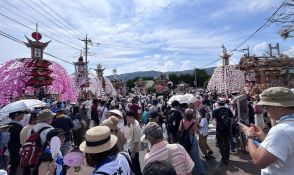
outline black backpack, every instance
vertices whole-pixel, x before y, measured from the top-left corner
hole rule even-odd
[[[178,131],[178,128],[176,122],[176,116],[175,116],[177,111],[173,110],[171,110],[168,114],[166,120],[166,125],[168,132],[172,132],[173,133]]]
[[[182,129],[179,142],[186,150],[189,153],[192,147],[193,142],[194,138],[194,136],[192,140],[191,142],[190,137],[189,130],[194,126],[195,122],[193,120],[193,122],[189,127],[188,129],[185,129],[183,125],[183,120],[181,121],[182,127],[184,129]]]
[[[231,132],[232,126],[232,119],[230,117],[230,111],[228,110],[231,110],[227,108],[223,108],[221,109],[220,109],[219,113],[220,119],[218,121],[218,129],[221,131]]]

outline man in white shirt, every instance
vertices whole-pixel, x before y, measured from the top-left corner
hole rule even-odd
[[[107,107],[106,106],[106,101],[101,101],[101,104],[98,109],[99,110],[99,114],[100,124],[106,119],[105,116],[108,111]]]
[[[248,149],[251,157],[255,165],[262,169],[261,172],[262,175],[292,175],[294,171],[294,127],[294,93],[290,89],[281,87],[274,87],[266,89],[262,93],[260,102],[257,104],[264,107],[268,114],[269,118],[279,121],[277,125],[272,127],[266,137],[262,129],[254,125],[248,127],[240,123],[241,127],[248,139]],[[262,140],[262,143],[257,143],[256,139]]]
[[[132,161],[134,168],[135,173],[136,175],[140,175],[142,174],[141,171],[139,159],[140,144],[141,138],[141,130],[139,122],[135,119],[135,112],[131,111],[128,111],[126,114],[126,119],[127,121],[130,125],[130,129],[129,148],[129,152],[131,156]]]

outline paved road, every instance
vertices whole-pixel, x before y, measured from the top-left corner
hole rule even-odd
[[[256,175],[260,174],[260,170],[255,167],[252,163],[249,154],[242,151],[239,151],[235,153],[231,153],[230,157],[230,161],[228,166],[224,166],[220,164],[221,156],[218,147],[215,146],[215,128],[211,123],[209,126],[209,132],[210,134],[208,138],[208,143],[213,151],[214,152],[213,156],[214,157],[209,160],[203,159],[203,161],[205,169],[205,174],[208,175]],[[74,172],[73,168],[69,169],[68,174],[73,175],[77,174],[90,175],[92,171],[93,168],[90,168],[86,166],[83,166],[81,171],[79,172]],[[141,169],[145,168],[144,167],[144,156],[146,152],[147,151],[141,151],[140,154],[140,159]],[[202,153],[201,156],[202,158]]]

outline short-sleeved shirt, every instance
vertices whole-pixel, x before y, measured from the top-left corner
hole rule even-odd
[[[208,121],[206,117],[203,117],[200,121],[200,125],[199,123],[200,127],[200,134],[205,136],[208,135]]]
[[[131,173],[130,167],[128,161],[126,157],[120,153],[118,154],[112,158],[109,159],[111,160],[106,160],[100,167],[96,167],[93,171],[92,175],[101,175],[102,173],[106,173],[112,175],[110,174],[115,174],[130,175]],[[128,158],[129,160],[129,157]]]
[[[260,146],[261,146],[276,157],[278,158],[278,160],[267,167],[261,170],[261,174],[264,175],[292,175],[294,171],[294,137],[294,122],[292,121],[287,121],[289,122],[284,122],[277,125],[271,128],[268,134],[265,139],[261,144]]]
[[[186,151],[181,145],[177,144],[170,144],[171,145],[172,153],[171,158],[172,156],[172,165],[175,169],[177,174],[180,175],[185,175],[188,173],[192,172],[194,166],[194,162]],[[149,153],[146,154],[144,158],[145,164],[156,161],[164,161],[168,159],[168,150],[167,146],[168,144],[166,141],[162,141],[152,146]]]
[[[129,141],[130,151],[132,152],[136,152],[136,153],[140,151],[141,134],[141,130],[139,122],[136,119],[134,124],[131,124],[130,129],[130,134]],[[136,150],[134,150],[134,143],[139,143]]]

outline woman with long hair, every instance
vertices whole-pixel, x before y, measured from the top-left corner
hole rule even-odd
[[[199,154],[199,144],[196,135],[196,133],[199,133],[199,130],[197,122],[193,119],[194,117],[195,112],[191,108],[187,108],[185,111],[185,113],[184,117],[181,121],[179,127],[179,131],[182,132],[184,131],[182,130],[188,130],[190,140],[191,144],[191,149],[186,151],[189,153],[189,154],[192,160],[194,161],[195,165],[193,169],[193,174],[195,174],[199,175],[204,174],[204,169],[202,161]]]

